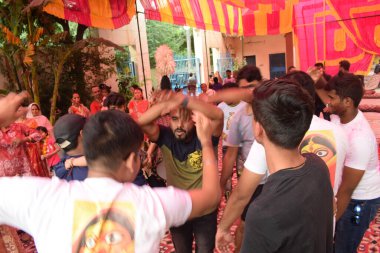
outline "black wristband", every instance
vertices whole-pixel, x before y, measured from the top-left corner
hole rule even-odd
[[[187,106],[189,102],[189,98],[187,95],[182,102],[182,104],[181,104],[183,108],[187,108]]]

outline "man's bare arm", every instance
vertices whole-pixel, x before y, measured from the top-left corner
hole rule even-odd
[[[365,172],[365,170],[359,170],[347,167],[344,167],[343,171],[342,182],[338,190],[337,196],[337,207],[336,220],[338,221],[345,211],[351,199],[352,194],[355,189],[359,183]]]

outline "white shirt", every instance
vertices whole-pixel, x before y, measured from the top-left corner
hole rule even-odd
[[[162,188],[139,187],[129,183],[122,184],[108,178],[89,178],[82,182],[76,181],[67,182],[62,180],[27,177],[21,178],[16,177],[12,178],[0,178],[0,223],[20,228],[33,236],[39,253],[60,252],[65,253],[76,252],[82,239],[86,245],[93,245],[97,242],[96,247],[103,245],[109,249],[113,248],[114,252],[121,252],[117,247],[122,247],[129,252],[158,252],[160,241],[169,227],[183,224],[189,216],[192,208],[191,196],[185,191],[176,189],[172,187]],[[94,225],[90,225],[94,218],[101,216],[108,222],[95,222]],[[119,240],[123,243],[109,246],[109,242]],[[102,228],[102,231],[97,231],[95,227]],[[128,234],[132,239],[128,241]]]
[[[301,153],[314,153],[323,159],[329,169],[331,182],[335,193],[336,194],[341,182],[343,168],[344,166],[344,162],[348,147],[347,137],[342,128],[330,122],[320,118],[314,115],[311,122],[309,129],[300,145],[300,149]],[[248,170],[257,174],[269,174],[268,166],[267,166],[264,147],[255,141],[252,146],[244,165]]]
[[[229,130],[230,127],[235,113],[239,111],[241,109],[245,107],[247,103],[243,101],[242,101],[237,104],[233,106],[229,105],[224,102],[221,103],[217,106],[223,111],[224,115],[224,120],[222,145],[225,146],[227,145],[226,142]]]
[[[365,170],[364,174],[354,191],[351,198],[358,200],[371,200],[380,197],[380,177],[377,142],[373,131],[371,127],[361,111],[358,111],[358,113],[354,119],[348,123],[344,124],[340,123],[339,117],[332,117],[331,120],[338,125],[342,126],[348,137],[349,144],[349,148],[346,159],[345,164],[348,167],[359,170]]]

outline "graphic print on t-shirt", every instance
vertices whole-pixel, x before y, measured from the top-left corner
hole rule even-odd
[[[334,136],[332,131],[328,130],[321,130],[317,131],[308,131],[305,136],[300,145],[299,149],[301,154],[306,153],[313,153],[320,157],[326,164],[329,170],[330,174],[330,179],[332,187],[334,187],[336,166],[336,144]]]
[[[192,153],[188,155],[188,161],[191,167],[195,169],[196,170],[202,169],[202,154],[200,150],[197,150]]]
[[[72,252],[78,253],[101,252],[117,252],[130,253],[134,252],[135,215],[135,208],[133,204],[124,202],[96,203],[85,201],[76,201],[74,205],[73,228],[72,239],[73,243]]]

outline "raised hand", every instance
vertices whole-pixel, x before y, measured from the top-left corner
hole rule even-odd
[[[315,82],[317,82],[323,75],[323,69],[320,69],[316,67],[313,66],[311,67],[307,70],[307,72],[311,77],[314,81]]]
[[[196,111],[194,111],[193,114],[193,121],[195,122],[197,134],[198,137],[201,142],[202,143],[211,141],[211,137],[213,132],[213,128],[211,122],[212,121],[201,113]]]
[[[21,106],[24,101],[24,100],[28,98],[28,93],[26,92],[22,92],[18,94],[12,93],[8,94],[5,98],[0,98],[0,125],[1,127],[5,127],[12,123],[13,122],[18,118],[27,112],[27,108],[21,107]]]

